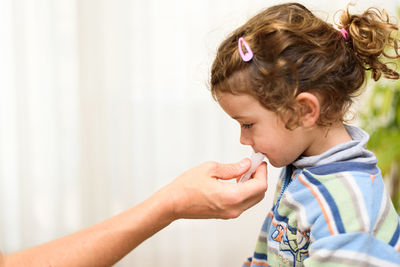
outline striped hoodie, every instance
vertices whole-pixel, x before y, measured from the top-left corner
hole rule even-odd
[[[320,155],[300,158],[291,165],[284,168],[280,177],[272,210],[268,214],[263,224],[253,256],[246,261],[242,266],[275,266],[279,267],[292,266],[400,266],[400,220],[386,191],[375,156],[364,147],[368,139],[368,134],[358,128],[346,125],[347,130],[353,140],[339,145]]]

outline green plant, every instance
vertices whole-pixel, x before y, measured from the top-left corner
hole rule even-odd
[[[367,147],[376,154],[378,161],[378,165],[381,170],[382,174],[385,179],[385,183],[397,211],[400,212],[400,179],[399,175],[400,157],[400,81],[389,81],[385,80],[374,83],[371,93],[363,110],[360,116],[362,126],[370,135],[370,139]]]

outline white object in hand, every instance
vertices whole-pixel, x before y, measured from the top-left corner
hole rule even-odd
[[[242,176],[239,181],[240,183],[247,181],[257,168],[262,162],[263,161],[265,156],[261,153],[260,152],[256,153],[253,152],[252,156],[251,157],[251,166],[249,170],[244,174]]]

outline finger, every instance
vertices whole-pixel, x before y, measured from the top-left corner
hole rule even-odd
[[[262,162],[257,168],[253,174],[252,173],[251,179],[258,178],[256,179],[267,180],[268,172],[267,168],[267,164],[266,162]],[[262,167],[263,166],[265,167]]]
[[[239,206],[236,206],[237,210],[241,213],[248,209],[252,207],[264,199],[266,190],[268,186],[267,181],[267,165],[264,161],[256,170],[256,171],[251,179],[243,183],[236,184],[237,188],[236,199],[241,199]]]
[[[212,175],[214,178],[223,179],[232,179],[237,177],[243,174],[250,168],[251,164],[250,158],[246,158],[237,163],[231,164],[226,164],[218,163],[216,164],[214,169]]]
[[[258,168],[257,166],[257,169],[253,172],[255,173],[252,173],[249,179],[253,179],[257,172]],[[237,177],[236,180],[238,183],[240,181],[241,177]],[[264,175],[264,172],[262,171],[261,175]],[[258,165],[261,166],[261,165],[262,164]]]
[[[248,199],[253,197],[259,194],[264,194],[268,187],[267,178],[267,165],[264,161],[256,170],[255,175],[254,173],[253,178],[243,183],[241,183],[237,184],[239,188],[240,194],[242,195],[243,199]]]
[[[256,194],[251,196],[250,198],[243,201],[242,200],[241,207],[240,207],[242,211],[244,211],[252,207],[264,199],[265,195],[265,193],[266,192],[262,191]]]

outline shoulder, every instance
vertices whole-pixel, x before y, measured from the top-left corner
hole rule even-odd
[[[321,237],[352,232],[360,232],[369,233],[388,243],[393,239],[399,225],[398,216],[386,191],[382,177],[378,169],[371,166],[363,166],[359,164],[355,164],[352,168],[339,166],[336,172],[328,172],[327,169],[332,169],[332,166],[328,166],[325,171],[301,170],[289,188],[283,202],[293,206],[295,203],[298,211],[302,210],[307,222],[311,227],[316,237]],[[385,223],[385,227],[381,226]]]
[[[311,204],[304,203],[315,211],[315,225],[321,224],[325,224],[330,235],[339,234],[356,231],[361,232],[369,232],[371,225],[371,216],[376,216],[379,211],[379,204],[386,195],[382,178],[377,170],[371,171],[361,171],[354,167],[353,170],[340,169],[336,172],[314,173],[308,170],[304,170],[298,178],[300,185],[303,189],[306,196],[302,198]],[[338,164],[334,164],[340,167]]]

